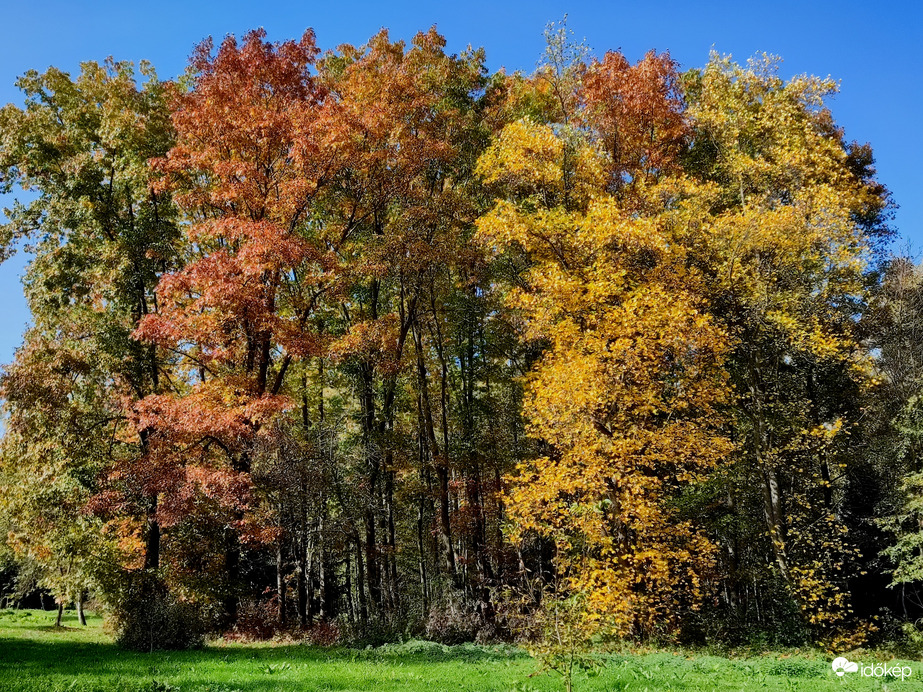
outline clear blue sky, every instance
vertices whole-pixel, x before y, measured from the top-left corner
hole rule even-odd
[[[181,73],[193,46],[208,35],[219,38],[263,26],[273,41],[296,37],[312,26],[323,49],[346,42],[360,45],[382,26],[390,29],[393,37],[407,38],[434,24],[447,37],[449,50],[457,53],[469,44],[486,48],[489,67],[532,70],[543,48],[543,26],[568,14],[568,26],[598,53],[619,48],[631,59],[640,58],[648,49],[667,50],[686,68],[704,65],[712,47],[741,61],[761,51],[783,56],[785,77],[806,72],[841,79],[841,92],[831,104],[837,122],[846,129],[847,138],[873,143],[880,178],[891,190],[899,207],[894,224],[917,251],[923,244],[923,2],[919,0],[887,1],[851,0],[839,1],[713,2],[691,0],[573,2],[526,1],[462,2],[251,2],[48,2],[27,0],[7,4],[0,17],[5,32],[0,45],[0,103],[22,101],[13,81],[29,68],[43,70],[52,65],[75,73],[81,61],[105,59],[150,60],[164,79]],[[22,295],[20,277],[25,257],[18,255],[0,267],[0,364],[10,361],[29,317]]]

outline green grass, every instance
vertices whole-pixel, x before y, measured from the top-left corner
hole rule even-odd
[[[36,611],[0,611],[0,691],[224,692],[317,691],[434,692],[453,690],[475,692],[561,690],[558,676],[536,673],[536,663],[513,647],[456,646],[447,647],[425,641],[361,650],[344,648],[326,649],[301,645],[245,644],[218,642],[201,651],[142,654],[119,651],[103,633],[100,618],[90,616],[88,628],[78,626],[74,613],[67,613],[62,628],[54,628],[55,613]],[[831,690],[923,690],[923,664],[903,661],[914,670],[909,680],[861,678],[855,672],[838,679],[832,672],[828,657],[776,654],[732,659],[681,652],[663,651],[638,655],[611,655],[607,667],[591,677],[579,676],[574,687],[579,692],[679,690],[802,690],[809,692]],[[860,663],[872,663],[876,658],[858,656]]]

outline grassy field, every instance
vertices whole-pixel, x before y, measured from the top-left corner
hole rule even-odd
[[[79,626],[73,613],[66,615],[63,628],[54,628],[54,614],[37,611],[0,611],[0,690],[30,692],[60,691],[169,692],[372,691],[376,692],[457,690],[474,692],[548,690],[561,690],[560,679],[552,674],[536,674],[536,664],[530,657],[511,647],[443,646],[422,641],[363,650],[342,648],[325,649],[301,645],[242,644],[218,642],[201,651],[143,654],[120,652],[103,633],[100,618],[90,617],[87,629]],[[610,655],[607,667],[595,675],[579,677],[574,688],[579,692],[678,690],[803,690],[807,692],[830,690],[923,690],[923,664],[903,661],[914,670],[909,679],[863,678],[857,673],[848,673],[841,679],[832,674],[829,657],[779,654],[733,659],[666,651],[639,655]],[[858,657],[859,663],[871,663],[875,659]]]

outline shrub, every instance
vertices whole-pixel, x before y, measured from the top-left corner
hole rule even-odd
[[[238,607],[237,618],[232,630],[225,635],[229,638],[247,641],[258,641],[271,639],[279,632],[278,613],[278,603],[276,599],[252,598],[242,598]]]
[[[476,603],[469,599],[462,593],[447,588],[442,591],[441,597],[433,603],[426,624],[426,638],[444,644],[458,644],[475,641],[482,626],[482,621],[476,610]]]
[[[203,646],[205,633],[210,629],[207,618],[199,607],[191,603],[181,601],[169,592],[162,582],[155,575],[148,573],[136,573],[128,576],[127,581],[109,608],[110,624],[114,631],[116,643],[122,648],[137,651],[171,650],[197,648]]]

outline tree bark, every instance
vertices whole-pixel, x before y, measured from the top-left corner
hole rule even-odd
[[[85,593],[82,589],[78,593],[76,604],[78,619],[82,626],[87,626],[87,623],[85,615],[84,608]]]
[[[277,539],[276,550],[276,581],[278,600],[278,624],[283,627],[286,623],[287,599],[286,586],[284,578],[284,568],[282,539]]]
[[[308,609],[307,602],[307,591],[305,561],[303,546],[299,546],[300,551],[297,568],[297,604],[300,626],[305,629],[308,623],[307,620]]]
[[[360,620],[365,625],[368,621],[368,610],[365,589],[365,581],[361,543],[357,535],[354,541],[356,550],[357,576],[357,582],[356,586],[359,604]]]
[[[422,341],[419,326],[415,324],[413,331],[416,352],[421,402],[426,439],[439,483],[440,520],[439,525],[443,557],[446,570],[455,583],[456,577],[456,562],[452,537],[450,509],[448,450],[440,450],[435,433],[428,383],[428,375],[423,353]]]

